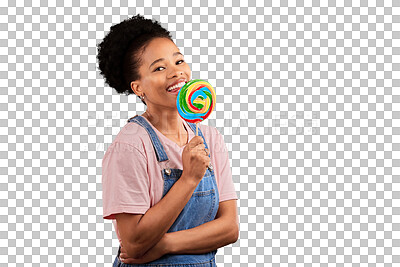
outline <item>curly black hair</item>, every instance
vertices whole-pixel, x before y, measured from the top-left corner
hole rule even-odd
[[[97,57],[99,65],[100,74],[104,77],[107,84],[121,94],[124,93],[127,95],[135,93],[131,90],[130,83],[141,78],[138,69],[141,64],[141,60],[140,55],[149,42],[155,38],[167,38],[173,41],[170,32],[166,29],[162,27],[158,21],[144,18],[142,15],[138,14],[137,15],[127,19],[115,25],[111,26],[109,33],[104,38],[102,42],[98,44],[98,53]],[[147,104],[142,100],[145,105]]]

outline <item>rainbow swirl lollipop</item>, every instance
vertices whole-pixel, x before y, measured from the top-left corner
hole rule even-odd
[[[214,108],[216,100],[216,96],[214,88],[206,81],[198,79],[196,79],[189,82],[182,87],[179,92],[177,96],[177,107],[179,115],[187,122],[196,123],[200,122],[204,120],[210,115]]]

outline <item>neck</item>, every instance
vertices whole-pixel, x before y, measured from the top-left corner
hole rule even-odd
[[[168,110],[158,111],[152,110],[148,107],[145,113],[142,114],[156,129],[165,135],[170,135],[175,137],[179,139],[179,136],[185,134],[186,132],[182,123],[182,119],[181,119],[177,110]]]

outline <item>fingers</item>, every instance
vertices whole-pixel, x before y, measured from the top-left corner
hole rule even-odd
[[[120,253],[119,257],[121,258],[119,259],[123,259],[127,258],[127,254],[125,253]]]
[[[202,145],[199,145],[195,148],[194,148],[196,152],[202,155],[209,156],[209,149],[205,148],[204,144],[200,144]]]
[[[200,144],[198,144],[194,149],[198,151],[204,151],[205,147],[206,146],[202,143]]]
[[[194,136],[190,142],[192,147],[192,150],[194,150],[199,153],[204,154],[204,152],[207,157],[209,154],[209,149],[205,148],[204,140],[203,138],[199,136]]]
[[[192,138],[190,142],[190,146],[193,148],[200,144],[204,144],[203,138],[199,136],[196,136]]]
[[[209,158],[209,150],[205,148],[202,150],[198,152],[202,155],[204,155],[205,158]]]

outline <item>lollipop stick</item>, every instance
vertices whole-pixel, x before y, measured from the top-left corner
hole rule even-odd
[[[198,134],[198,123],[196,123],[196,137]]]

